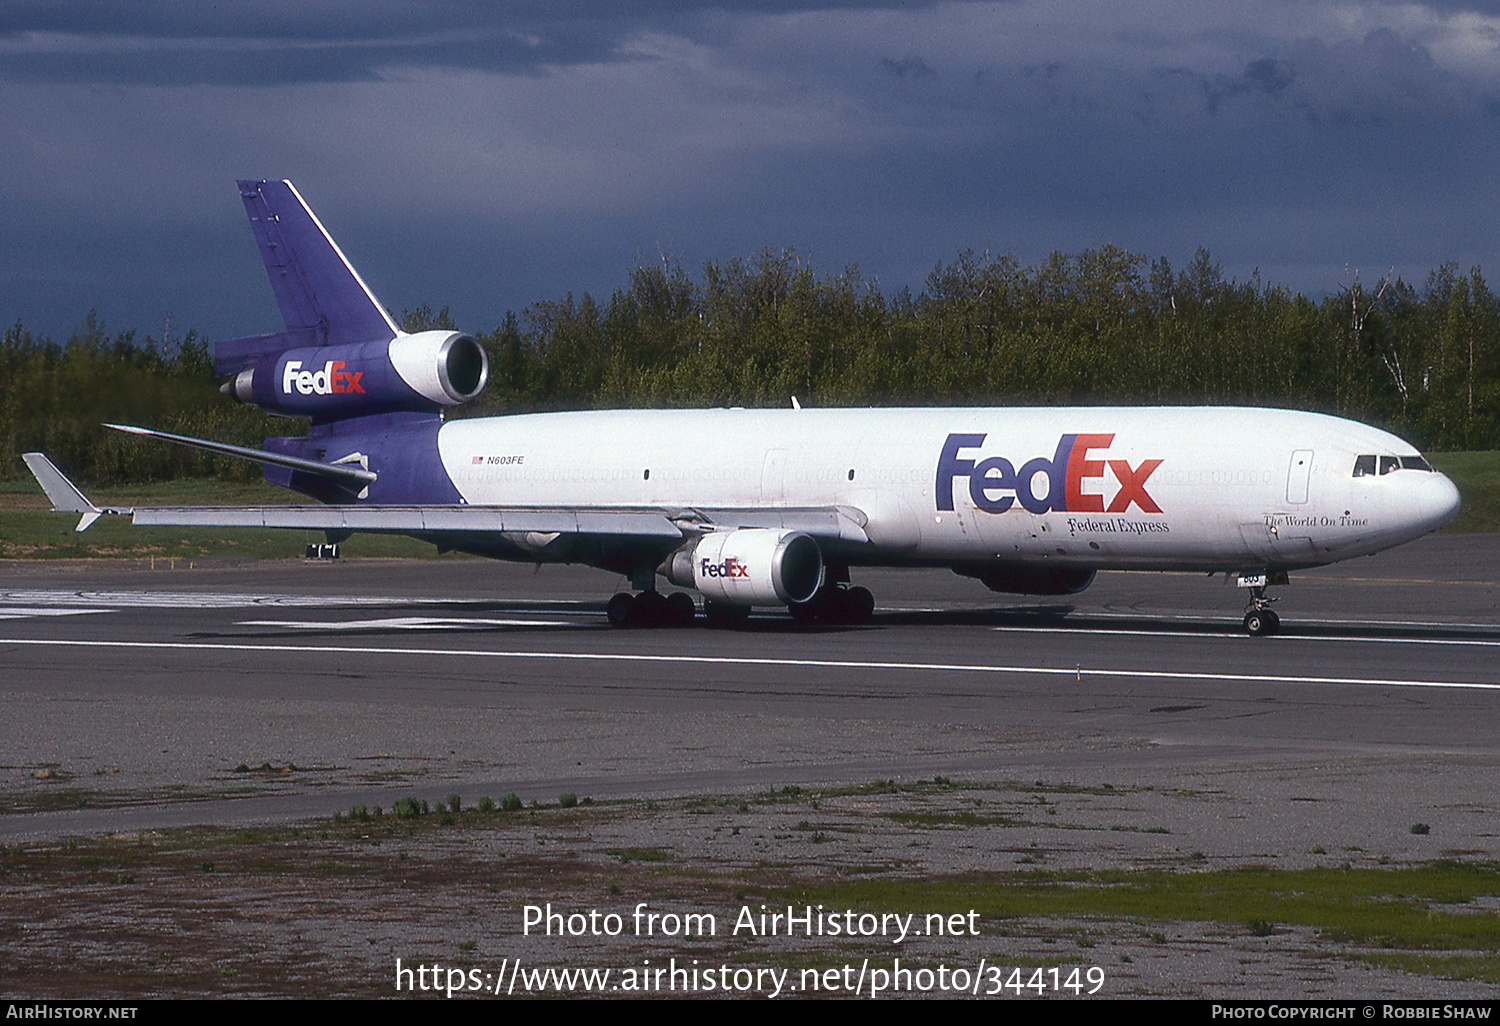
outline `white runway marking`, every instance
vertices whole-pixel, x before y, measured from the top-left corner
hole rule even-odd
[[[1057,677],[1213,681],[1244,683],[1277,683],[1500,691],[1500,683],[1385,678],[1166,671],[1135,668],[1111,668],[1001,665],[955,663],[616,653],[547,652],[543,651],[233,643],[116,641],[61,639],[0,639],[0,647],[15,646],[130,649],[135,650],[275,653],[442,658],[696,665],[775,667],[781,668],[984,674],[1002,676],[1044,676]]]
[[[0,619],[17,619],[38,617],[92,614],[113,612],[109,609],[87,608],[67,608],[35,607],[0,605]]]
[[[1040,627],[1022,627],[1000,626],[988,628],[993,632],[1014,633],[1030,633],[1060,635],[1079,634],[1139,636],[1157,638],[1169,637],[1194,638],[1248,637],[1243,630],[1197,631],[1120,628],[1095,628],[1075,627],[1060,623],[1054,626]]]
[[[29,608],[56,608],[64,610],[81,605],[120,608],[200,609],[271,608],[411,607],[450,604],[483,605],[488,612],[551,612],[555,615],[560,612],[585,616],[603,616],[603,610],[569,608],[577,604],[564,600],[525,601],[524,607],[513,609],[481,599],[446,596],[409,596],[405,597],[260,593],[134,592],[40,590],[0,590],[0,619],[16,608],[13,604],[24,604]]]
[[[1176,637],[1193,638],[1235,637],[1248,638],[1243,630],[1207,631],[1180,631],[1145,629],[1071,627],[1065,624],[1046,627],[991,627],[991,631],[1008,633],[1081,634],[1120,636],[1137,636],[1149,638]],[[1268,638],[1254,639],[1257,644],[1271,641],[1276,643],[1297,642],[1321,643],[1325,642],[1402,644],[1458,646],[1500,647],[1500,639],[1426,638],[1400,637],[1364,637],[1333,635],[1311,635],[1279,634]]]
[[[102,606],[116,608],[214,608],[299,607],[328,608],[382,606],[406,607],[417,605],[484,602],[487,611],[515,613],[548,612],[591,617],[604,616],[602,609],[571,608],[580,604],[566,600],[525,600],[524,605],[513,608],[471,597],[443,596],[399,596],[313,595],[273,593],[156,592],[18,589],[0,591],[0,618],[21,614],[16,605],[37,609],[48,607]],[[1500,623],[1403,620],[1314,618],[1296,615],[1295,623],[1339,627],[1482,629],[1500,630]],[[1187,615],[1142,611],[1137,613],[1081,612],[1077,616],[1098,620],[1139,621],[1143,619],[1224,627],[1227,634],[1240,635],[1237,616]],[[976,611],[961,607],[895,606],[881,606],[880,613],[911,614],[967,613]],[[46,615],[38,611],[24,615]],[[1160,636],[1160,631],[1143,631]]]
[[[330,621],[252,620],[238,622],[239,626],[264,626],[290,628],[334,630],[392,629],[403,630],[425,630],[475,626],[576,626],[570,621],[522,619],[450,618],[401,617],[366,620]]]
[[[1225,628],[1226,633],[1244,635],[1240,628],[1241,614],[1233,613],[1216,616],[1209,614],[1173,614],[1144,609],[1137,612],[1125,613],[1082,610],[1066,613],[1045,612],[1037,613],[1029,609],[977,609],[959,606],[944,607],[883,605],[877,609],[877,614],[948,614],[997,613],[1018,618],[1044,615],[1051,622],[1055,619],[1058,625],[1055,629],[1067,629],[1067,619],[1137,623],[1142,621],[1167,622]],[[1482,630],[1500,631],[1500,622],[1431,621],[1396,619],[1316,618],[1288,612],[1289,623],[1325,627],[1361,627],[1417,629]],[[1155,634],[1164,633],[1143,628],[1139,632]],[[1016,627],[992,629],[1033,629]],[[1131,632],[1122,627],[1121,632]]]
[[[0,592],[0,610],[13,603],[53,606],[96,605],[121,607],[170,608],[237,608],[263,606],[308,607],[390,605],[400,606],[440,600],[370,596],[329,596],[259,593],[134,592],[41,590],[10,590]]]
[[[1500,630],[1500,622],[1474,622],[1372,619],[1350,618],[1319,618],[1288,612],[1290,622],[1321,626],[1350,627],[1423,628]],[[1163,614],[1143,610],[1137,613],[1083,612],[1076,615],[1089,618],[1137,621],[1144,619],[1162,620],[1213,625],[1235,622],[1238,614],[1218,617],[1201,615]]]

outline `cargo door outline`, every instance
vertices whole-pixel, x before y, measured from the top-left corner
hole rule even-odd
[[[1293,452],[1289,460],[1286,495],[1287,503],[1294,505],[1302,505],[1308,502],[1314,451],[1305,449],[1300,449]]]
[[[760,495],[763,502],[781,503],[785,496],[785,474],[788,450],[784,448],[775,448],[767,451],[764,459]]]

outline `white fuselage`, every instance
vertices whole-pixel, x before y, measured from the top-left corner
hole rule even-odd
[[[1392,434],[1351,421],[1315,413],[1247,408],[1158,407],[1152,408],[757,409],[583,412],[456,420],[442,426],[437,444],[444,468],[467,504],[506,506],[640,506],[673,508],[841,507],[859,519],[871,543],[858,562],[944,565],[993,561],[1092,568],[1230,570],[1313,566],[1377,551],[1418,537],[1451,519],[1459,502],[1454,485],[1439,473],[1411,467],[1355,476],[1359,457],[1417,458],[1416,449]]]

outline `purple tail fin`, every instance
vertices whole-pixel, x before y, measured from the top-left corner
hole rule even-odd
[[[242,180],[238,185],[286,327],[285,332],[221,341],[215,345],[216,372],[221,375],[235,374],[260,357],[298,347],[391,340],[400,332],[290,181]]]

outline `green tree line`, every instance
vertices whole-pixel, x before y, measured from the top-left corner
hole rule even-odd
[[[933,270],[920,291],[885,292],[856,267],[819,275],[792,250],[706,263],[697,277],[673,263],[638,266],[606,302],[585,294],[535,302],[488,332],[475,332],[491,358],[487,393],[453,416],[603,407],[787,405],[794,394],[805,405],[1205,403],[1271,405],[1323,411],[1378,424],[1432,450],[1500,448],[1500,304],[1479,270],[1442,264],[1419,286],[1383,278],[1371,287],[1354,280],[1317,300],[1259,279],[1236,283],[1201,249],[1185,269],[1108,245],[1024,266],[1013,257],[964,252]],[[265,435],[301,433],[306,423],[272,418],[220,396],[207,341],[192,332],[178,339],[105,332],[92,315],[65,343],[36,337],[19,323],[5,332],[0,350],[0,439],[11,454],[39,448],[90,481],[119,482],[205,474],[253,478],[258,468],[173,446],[143,442],[100,429],[100,421],[118,421],[254,445]],[[454,326],[447,311],[423,306],[400,315],[406,330]]]

